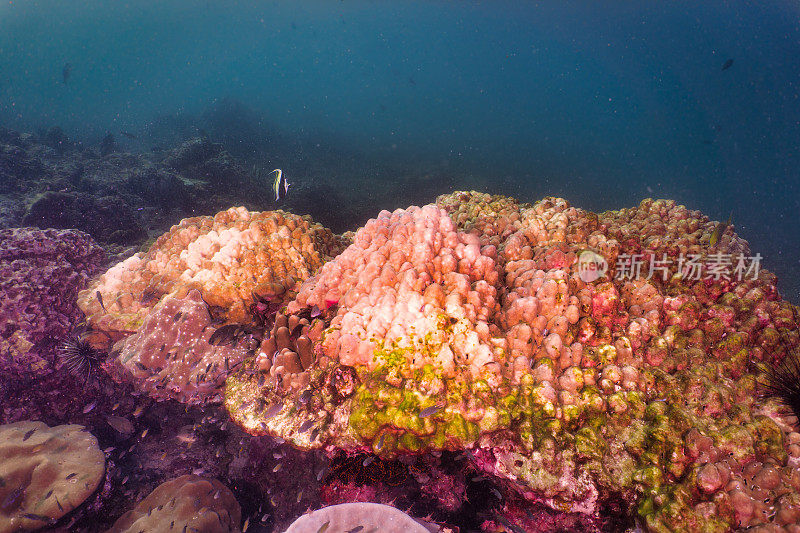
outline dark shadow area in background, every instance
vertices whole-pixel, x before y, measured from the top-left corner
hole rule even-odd
[[[635,206],[645,197],[668,198],[701,211],[712,219],[724,219],[732,211],[735,230],[749,241],[753,254],[760,253],[764,257],[762,266],[778,274],[782,295],[793,301],[800,301],[800,282],[795,275],[798,262],[781,243],[791,240],[790,250],[800,239],[800,229],[789,225],[785,233],[772,236],[764,225],[765,213],[772,217],[766,196],[758,197],[721,195],[714,182],[718,180],[736,181],[721,174],[711,179],[680,179],[654,172],[652,176],[589,169],[578,176],[545,160],[530,164],[533,149],[515,162],[510,154],[508,164],[499,169],[458,153],[433,156],[407,150],[374,145],[367,149],[324,134],[282,132],[267,117],[234,98],[220,98],[196,115],[185,113],[158,116],[152,120],[134,148],[159,152],[199,135],[222,145],[249,172],[263,177],[264,194],[252,207],[258,209],[276,209],[267,173],[274,168],[282,168],[291,184],[290,191],[282,207],[300,214],[309,214],[317,221],[337,232],[356,229],[383,209],[391,210],[432,202],[438,195],[460,189],[472,189],[511,196],[521,201],[534,202],[546,196],[561,196],[576,206],[597,212]],[[667,189],[669,194],[657,194]]]

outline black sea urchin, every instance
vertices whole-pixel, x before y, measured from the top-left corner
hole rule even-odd
[[[769,366],[763,364],[763,369],[765,373],[765,381],[763,385],[768,396],[775,396],[781,399],[782,403],[793,411],[794,415],[800,418],[800,354],[794,350],[786,352],[783,358],[779,361]]]
[[[57,352],[58,358],[64,368],[71,374],[76,377],[81,377],[86,381],[90,374],[93,367],[98,364],[100,360],[100,353],[95,349],[86,341],[79,338],[72,338],[64,341]]]

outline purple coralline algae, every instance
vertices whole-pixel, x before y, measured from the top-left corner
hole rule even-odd
[[[51,366],[48,358],[57,344],[70,334],[75,325],[83,318],[76,304],[78,291],[84,287],[90,277],[98,272],[105,259],[104,251],[85,233],[75,230],[63,230],[27,228],[0,229],[0,371],[5,375],[43,371]]]

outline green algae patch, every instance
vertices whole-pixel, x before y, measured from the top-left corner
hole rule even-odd
[[[398,348],[395,342],[388,349],[381,347],[374,351],[374,362],[378,364],[372,371],[362,369],[359,374],[361,383],[352,398],[352,408],[348,420],[350,428],[363,441],[371,442],[373,451],[382,455],[391,455],[400,452],[416,452],[428,449],[459,449],[473,445],[482,433],[508,428],[511,424],[511,412],[516,402],[513,395],[497,400],[486,382],[479,380],[471,383],[461,377],[447,378],[431,363],[413,369],[409,363],[416,357],[426,357],[431,354],[414,352],[419,346],[428,347],[428,342],[414,344],[415,348]],[[482,416],[474,423],[466,417],[465,406],[468,399],[471,403],[470,409],[482,411]]]

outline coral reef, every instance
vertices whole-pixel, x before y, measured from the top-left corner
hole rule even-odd
[[[40,374],[52,371],[52,350],[59,341],[69,334],[82,315],[75,302],[79,290],[85,286],[91,276],[98,272],[105,259],[104,251],[86,234],[75,230],[41,230],[33,228],[0,229],[0,344],[2,351],[0,358],[1,375]]]
[[[280,212],[251,213],[243,208],[232,208],[213,217],[197,217],[186,219],[156,240],[146,253],[139,253],[113,267],[80,295],[79,304],[93,328],[106,332],[115,339],[138,330],[145,317],[162,298],[170,294],[181,297],[193,289],[199,289],[214,314],[225,321],[245,321],[256,294],[265,298],[279,297],[321,265],[327,255],[327,243],[333,241],[332,234],[298,216]]]
[[[239,363],[246,350],[238,336],[213,335],[237,324],[250,322],[263,323],[296,288],[340,248],[339,240],[329,231],[303,217],[282,212],[250,212],[243,208],[232,208],[213,217],[197,217],[184,220],[158,239],[146,253],[138,253],[113,267],[80,293],[78,303],[95,332],[91,338],[99,347],[108,348],[115,341],[120,362],[157,397],[171,396],[186,402],[211,400],[228,371]],[[242,332],[256,330],[243,326]]]
[[[286,328],[267,337],[275,355],[262,350],[226,383],[226,405],[233,419],[252,434],[272,433],[302,448],[325,447],[387,456],[467,448],[472,466],[507,492],[558,510],[597,514],[613,501],[622,513],[636,513],[649,530],[785,526],[797,523],[797,421],[759,393],[760,365],[778,363],[799,345],[797,310],[779,298],[772,275],[754,265],[747,244],[729,228],[712,248],[708,240],[716,225],[698,213],[667,200],[644,200],[638,207],[596,215],[570,206],[564,199],[547,198],[531,206],[478,193],[457,192],[439,199],[437,205],[382,213],[355,233],[353,244],[303,284],[286,309]],[[579,258],[586,249],[605,259],[608,268],[590,281],[583,280]],[[306,337],[314,349],[296,345]]]
[[[198,403],[208,401],[219,401],[218,388],[223,384],[228,371],[237,367],[246,354],[246,350],[232,346],[216,346],[208,342],[214,330],[207,306],[197,289],[192,289],[185,298],[167,297],[156,305],[146,317],[140,331],[122,340],[117,361],[130,373],[140,389],[147,391],[156,399],[171,397],[186,403]]]
[[[19,531],[40,529],[56,521],[83,503],[98,487],[105,474],[105,456],[98,446],[97,439],[79,425],[66,425],[50,427],[39,421],[25,421],[0,426],[0,527],[0,532],[7,533]]]
[[[96,197],[91,194],[79,192],[64,192],[48,191],[35,199],[29,206],[27,212],[21,221],[23,225],[44,228],[75,228],[90,234],[100,242],[127,245],[142,241],[146,238],[146,232],[139,222],[133,209],[119,197],[113,196]]]
[[[301,392],[306,379],[272,380],[259,387],[253,379],[243,383],[231,378],[228,385],[232,416],[254,433],[268,429],[299,446],[310,447],[316,440],[346,447],[372,442],[376,450],[421,450],[432,440],[434,448],[460,448],[475,440],[481,423],[487,432],[498,428],[505,414],[497,410],[495,398],[477,398],[471,403],[464,392],[495,379],[494,367],[505,364],[503,353],[490,343],[490,324],[499,306],[496,292],[499,275],[491,250],[481,251],[476,238],[458,232],[444,212],[433,206],[383,213],[356,233],[353,244],[301,288],[296,300],[288,305],[288,313],[316,307],[331,315],[330,328],[320,346],[321,356],[307,372],[310,394]],[[288,402],[278,410],[286,390],[310,396],[298,409]],[[249,398],[247,411],[238,407]],[[265,409],[268,416],[257,416]]]
[[[215,479],[208,479],[193,475],[185,475],[161,484],[131,510],[121,516],[107,533],[134,533],[140,531],[200,531],[206,533],[227,533],[240,531],[241,509],[233,494],[225,485]]]
[[[165,158],[165,164],[188,177],[210,182],[215,189],[223,186],[231,186],[242,180],[243,172],[236,161],[225,151],[222,145],[212,142],[207,138],[197,137],[183,143]]]
[[[429,533],[433,531],[438,531],[438,528],[428,528],[394,507],[373,503],[346,503],[323,508],[302,516],[292,523],[285,533],[301,533],[320,530],[343,531],[380,529],[380,531],[388,533]]]

